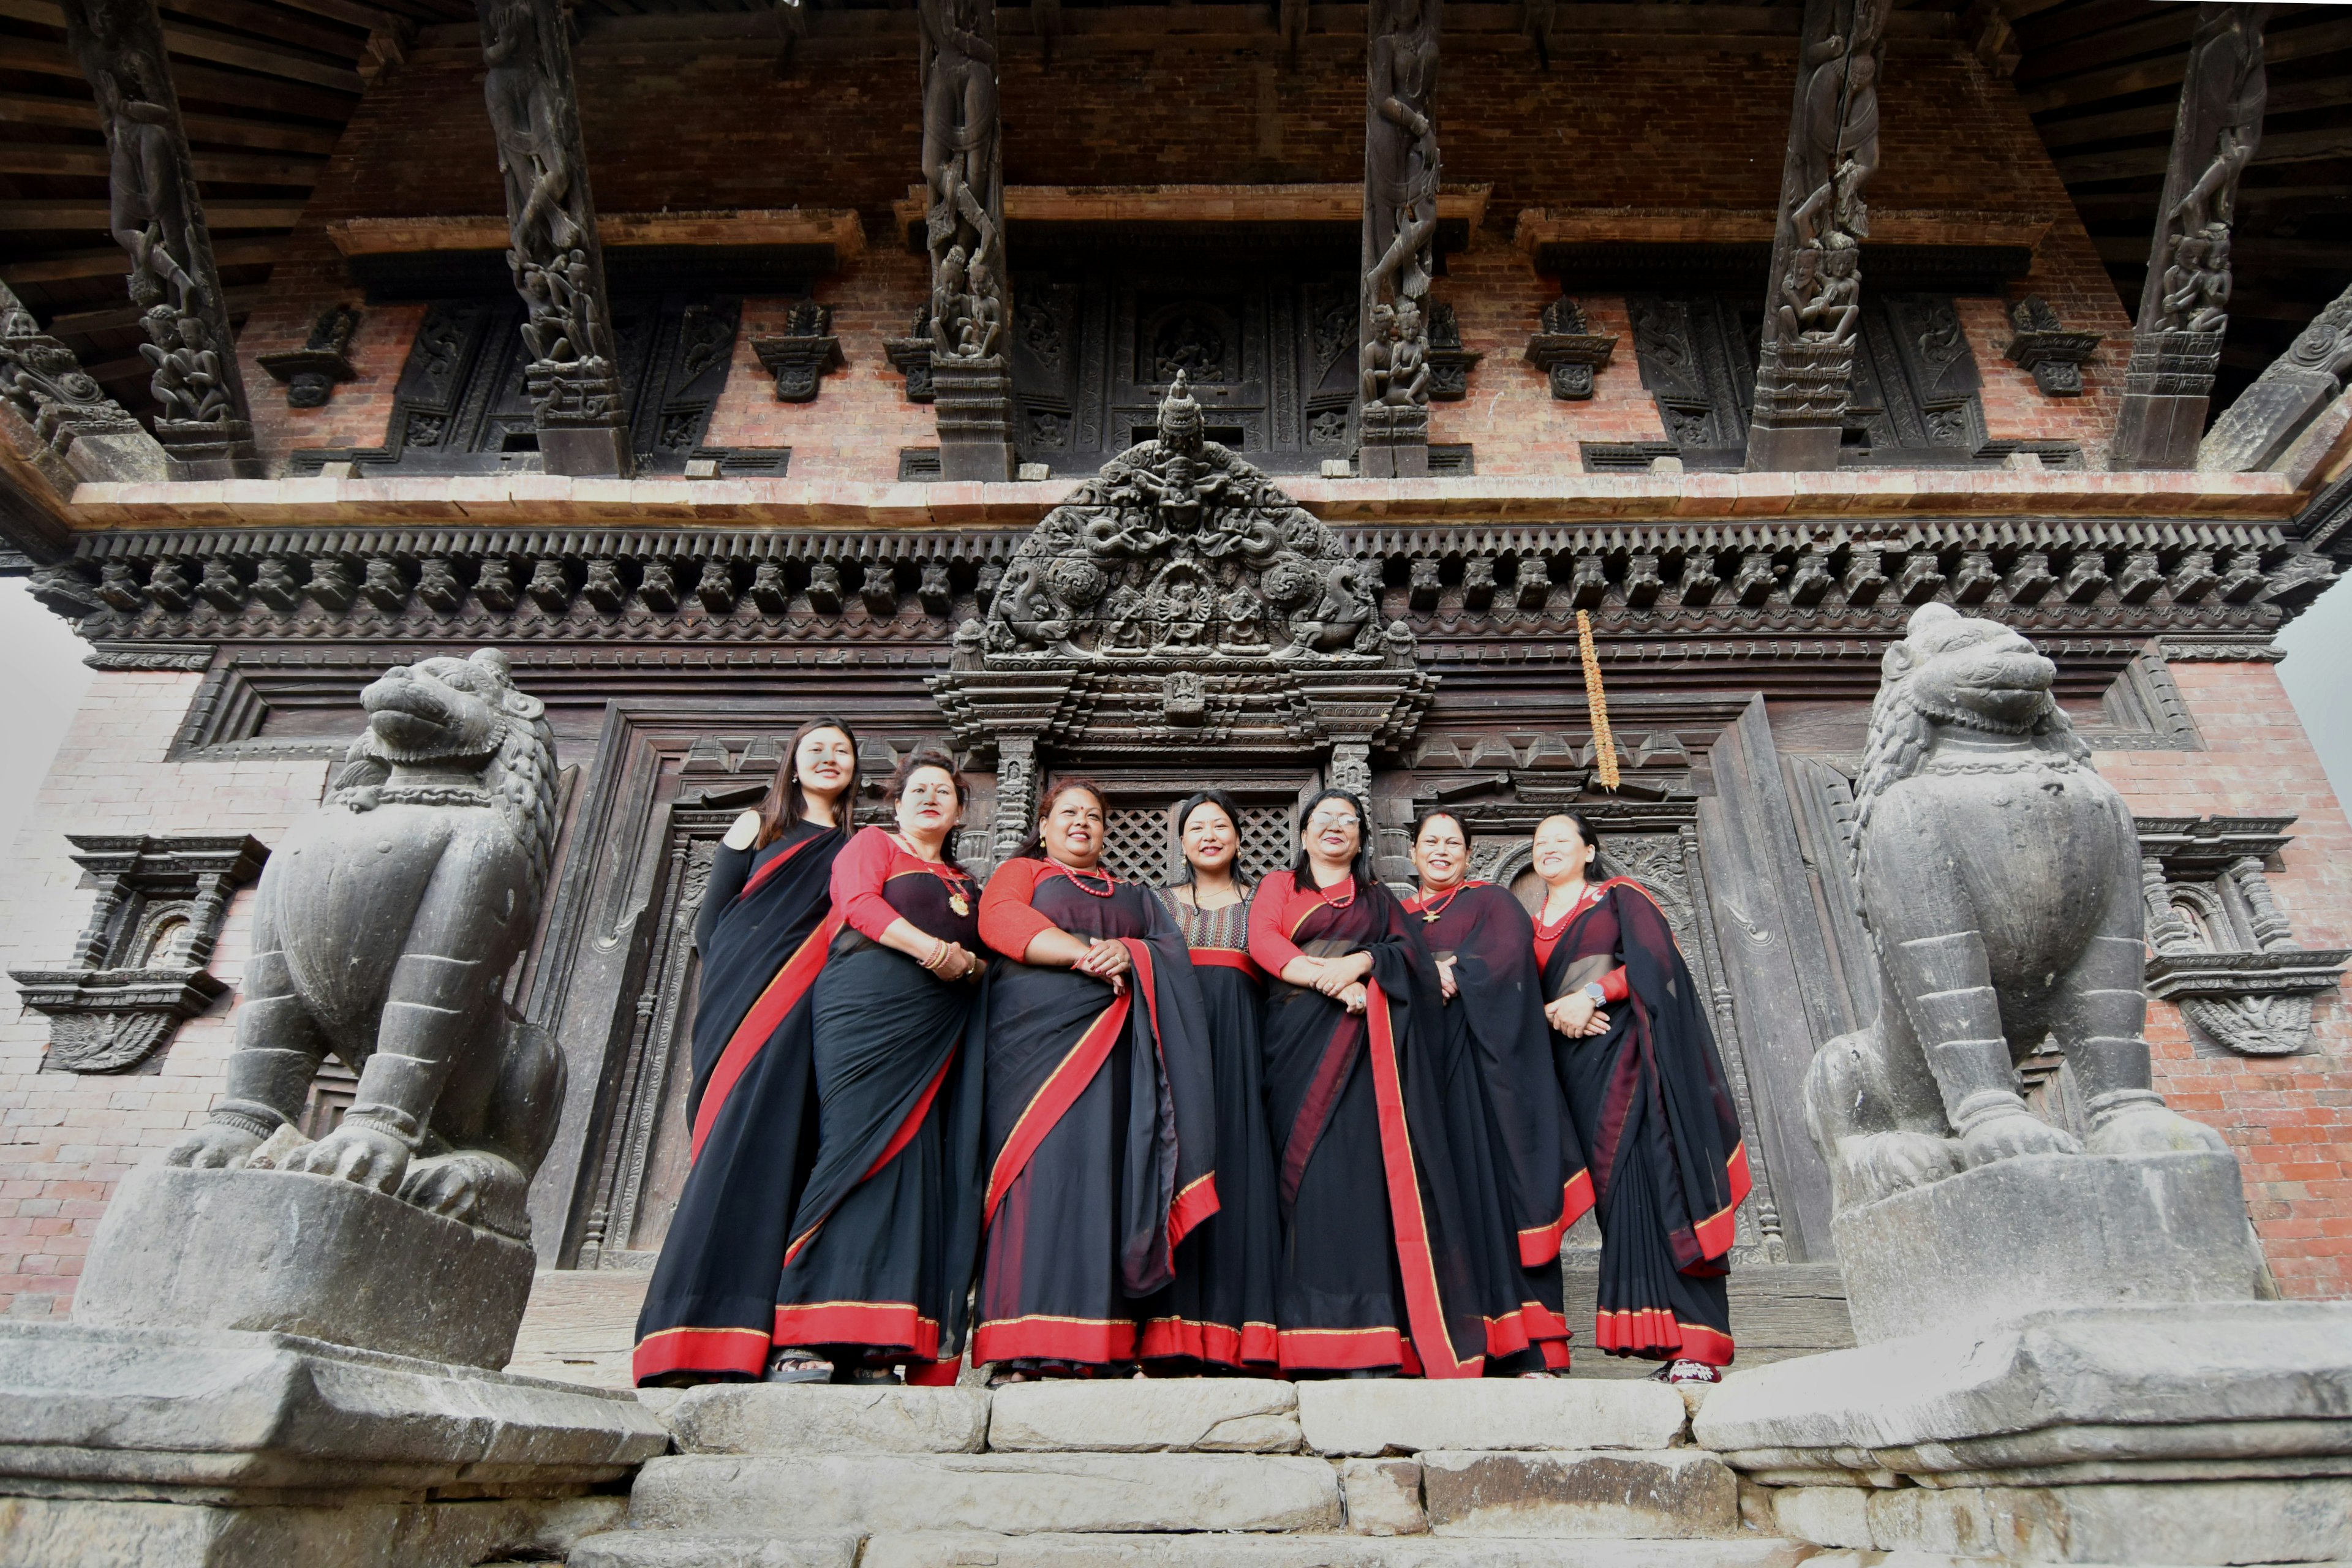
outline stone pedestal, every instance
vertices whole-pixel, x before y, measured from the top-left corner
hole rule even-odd
[[[1360,414],[1360,447],[1357,462],[1358,478],[1425,477],[1428,472],[1428,411],[1425,405],[1370,404]]]
[[[2263,1261],[2247,1219],[2237,1162],[2228,1153],[2190,1152],[2125,1158],[2051,1154],[2006,1159],[1839,1213],[1832,1225],[1856,1340],[1864,1344],[1912,1335],[1948,1334],[2044,1309],[2164,1302],[2252,1301],[2262,1287]]]
[[[579,477],[630,477],[635,465],[626,427],[605,426],[541,426],[538,435],[543,473]]]
[[[1748,471],[1826,471],[1837,467],[1851,386],[1854,349],[1852,342],[1805,341],[1788,343],[1767,342],[1759,361],[1745,466]]]
[[[536,1261],[532,1247],[334,1178],[268,1170],[204,1170],[150,1164],[125,1177],[101,1221],[76,1294],[75,1321],[95,1327],[250,1331],[299,1335],[335,1344],[490,1369],[506,1364],[530,1292]]]
[[[1014,479],[1013,406],[1010,372],[1001,355],[974,361],[933,354],[931,378],[940,446],[941,480],[1003,482]]]
[[[560,1555],[581,1535],[614,1527],[626,1503],[604,1491],[667,1446],[667,1433],[633,1395],[347,1349],[285,1335],[0,1322],[0,1560],[17,1568],[77,1568],[120,1563],[149,1568],[253,1568],[256,1564],[333,1563],[338,1568],[466,1568],[493,1558]]]

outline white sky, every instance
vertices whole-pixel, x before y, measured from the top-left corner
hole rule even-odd
[[[92,674],[80,661],[86,647],[55,615],[32,601],[21,579],[0,579],[0,853],[13,843]],[[2280,668],[2283,679],[2340,798],[2352,798],[2352,576],[2347,576],[2294,622],[2279,640],[2289,655]]]

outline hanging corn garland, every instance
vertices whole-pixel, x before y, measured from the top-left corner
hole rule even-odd
[[[1603,687],[1589,613],[1580,608],[1577,614],[1580,650],[1592,738],[1593,754],[1598,783],[1604,788],[1614,791],[1621,782],[1616,750],[1610,726]]]

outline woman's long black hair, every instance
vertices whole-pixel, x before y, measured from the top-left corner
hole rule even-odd
[[[1110,807],[1103,789],[1090,778],[1077,775],[1054,777],[1041,795],[1033,826],[1009,858],[1047,858],[1042,841],[1042,826],[1062,795],[1076,790],[1091,795],[1103,813],[1107,834]]]
[[[761,826],[754,847],[767,846],[806,817],[807,804],[796,773],[797,749],[802,741],[813,732],[828,729],[838,731],[849,741],[853,755],[849,780],[835,809],[841,829],[852,829],[852,818],[860,784],[862,763],[858,741],[852,728],[836,717],[823,714],[802,724],[790,737],[776,775],[758,809]]]
[[[1341,800],[1355,809],[1359,826],[1360,847],[1349,870],[1358,890],[1367,892],[1379,885],[1374,867],[1372,822],[1366,803],[1351,791],[1337,787],[1326,787],[1305,804],[1298,816],[1299,850],[1292,869],[1296,885],[1304,890],[1314,888],[1311,859],[1306,845],[1307,827],[1318,805],[1328,800]]]
[[[1192,884],[1195,879],[1192,866],[1181,852],[1181,837],[1192,815],[1202,805],[1214,805],[1225,814],[1235,834],[1235,853],[1231,872],[1236,889],[1246,894],[1252,884],[1241,869],[1241,848],[1242,816],[1240,808],[1230,794],[1221,788],[1212,787],[1189,795],[1177,806],[1173,818],[1179,847],[1180,871],[1167,884],[1171,887]]]

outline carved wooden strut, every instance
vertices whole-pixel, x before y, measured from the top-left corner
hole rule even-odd
[[[2264,5],[2204,4],[2191,45],[2110,460],[2115,469],[2181,469],[2196,467],[2207,407],[2227,328],[2233,212],[2240,176],[2258,146],[2266,98],[2263,35]]]
[[[940,439],[942,479],[1008,480],[1013,474],[1012,380],[1003,353],[1010,313],[1006,289],[994,0],[919,0],[918,14],[923,115],[922,168],[929,198],[925,231],[932,282],[929,318],[932,382]]]
[[[505,184],[511,244],[507,261],[528,311],[521,331],[531,356],[525,372],[544,471],[554,474],[626,477],[633,469],[627,407],[612,333],[612,316],[579,120],[565,14],[556,0],[478,0],[486,66],[485,94]]]
[[[152,368],[152,391],[160,405],[154,433],[187,479],[259,478],[265,473],[253,442],[248,405],[233,350],[233,336],[153,0],[64,0],[62,8],[68,47],[93,88],[110,153],[110,230],[130,257],[129,296],[143,310],[141,353]]]
[[[1751,472],[1822,470],[1836,468],[1852,387],[1861,319],[1861,243],[1869,234],[1866,186],[1878,163],[1878,92],[1889,0],[1809,0],[1805,13],[1758,375],[1745,465]]]
[[[1428,404],[1431,393],[1428,293],[1434,268],[1441,160],[1430,105],[1437,77],[1440,0],[1376,0],[1368,9],[1368,69],[1360,331],[1360,474],[1365,477],[1420,476],[1428,472]]]

